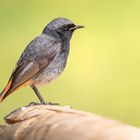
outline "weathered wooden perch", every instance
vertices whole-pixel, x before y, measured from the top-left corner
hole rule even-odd
[[[31,106],[23,107],[11,113],[7,116],[6,115],[5,121],[9,124],[5,125],[0,125],[0,140],[140,140],[140,129],[130,126],[126,125],[114,120],[108,119],[89,113],[83,112],[69,108],[69,107],[52,106],[46,105],[34,105],[36,106]]]

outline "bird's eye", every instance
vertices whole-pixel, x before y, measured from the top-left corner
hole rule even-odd
[[[64,25],[63,28],[64,30],[68,30],[69,28],[69,26],[68,25]]]

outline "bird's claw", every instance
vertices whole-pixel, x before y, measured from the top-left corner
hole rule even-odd
[[[30,102],[28,106],[43,105],[61,105],[58,103],[47,102],[39,103],[35,102],[31,102],[31,104]]]
[[[47,102],[43,104],[47,105],[61,105],[59,103]]]

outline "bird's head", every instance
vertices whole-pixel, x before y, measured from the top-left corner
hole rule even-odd
[[[75,25],[74,23],[67,19],[63,18],[57,18],[55,19],[48,24],[43,31],[43,33],[48,33],[48,32],[50,33],[51,32],[55,34],[58,34],[61,38],[65,38],[70,40],[71,37],[73,33],[76,29],[84,28],[84,26],[79,25]]]

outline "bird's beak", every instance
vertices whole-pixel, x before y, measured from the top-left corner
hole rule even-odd
[[[74,31],[74,30],[82,28],[86,27],[85,26],[79,25],[75,25],[75,26],[69,29],[70,30]]]
[[[77,25],[76,24],[75,29],[85,28],[85,26],[81,25]]]

